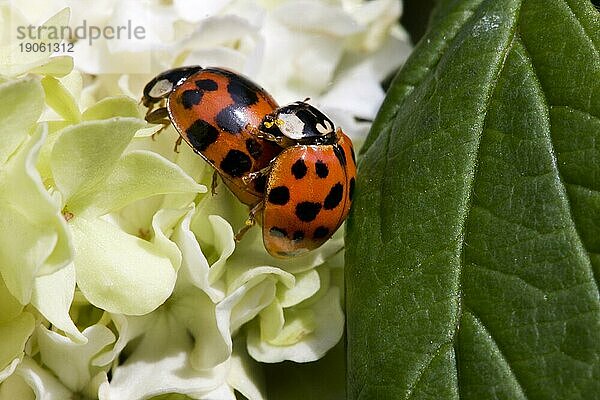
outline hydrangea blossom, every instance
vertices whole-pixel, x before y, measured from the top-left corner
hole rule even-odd
[[[384,96],[379,82],[401,64],[408,51],[407,38],[397,24],[401,4],[395,0],[205,1],[184,0],[139,2],[52,0],[33,9],[20,2],[0,5],[0,27],[44,23],[48,26],[119,25],[128,20],[146,28],[146,39],[140,43],[99,39],[90,46],[84,41],[75,42],[73,56],[19,52],[19,43],[4,28],[0,50],[0,232],[0,399],[33,398],[63,399],[78,396],[103,399],[144,399],[176,392],[197,399],[235,399],[237,391],[249,399],[265,399],[267,391],[259,364],[284,361],[309,362],[322,358],[343,335],[343,230],[314,252],[289,260],[272,259],[263,248],[260,229],[251,229],[239,244],[233,239],[249,212],[221,183],[213,195],[207,191],[214,171],[185,145],[173,152],[176,133],[171,127],[151,138],[160,128],[146,123],[138,101],[144,84],[158,72],[179,65],[195,64],[233,68],[260,83],[282,104],[308,97],[359,143]],[[61,42],[46,35],[35,40]]]

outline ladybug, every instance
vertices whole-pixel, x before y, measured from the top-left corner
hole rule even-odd
[[[221,68],[203,68],[197,65],[168,70],[158,75],[145,86],[142,101],[148,109],[146,120],[153,123],[173,124],[180,135],[178,142],[184,140],[215,169],[239,200],[252,207],[245,227],[235,236],[237,241],[258,220],[262,225],[263,242],[267,251],[273,256],[282,258],[300,255],[318,247],[331,237],[347,217],[352,201],[356,176],[356,161],[351,141],[331,120],[305,100],[280,107],[266,91],[243,76]],[[157,103],[161,108],[152,110]]]
[[[276,257],[288,257],[300,255],[320,246],[338,229],[348,215],[352,202],[356,178],[356,163],[352,142],[340,129],[336,130],[333,122],[317,109],[304,101],[294,103],[280,108],[265,117],[259,128],[259,137],[276,143],[285,148],[271,163],[266,184],[265,195],[262,205],[262,233],[265,247],[270,254]]]
[[[277,103],[266,91],[245,77],[228,70],[220,68],[203,68],[199,66],[186,66],[165,71],[154,78],[144,88],[142,102],[149,109],[145,119],[150,123],[172,124],[180,135],[177,144],[184,140],[215,169],[224,182],[240,201],[251,206],[260,203],[264,195],[266,176],[261,173],[282,149],[277,143],[259,138],[255,133],[265,117],[278,109]],[[165,105],[155,110],[152,109],[157,103]],[[216,182],[213,178],[213,191]]]

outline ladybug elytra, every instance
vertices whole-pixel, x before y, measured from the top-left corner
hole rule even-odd
[[[248,175],[263,170],[282,149],[276,144],[257,138],[254,133],[265,116],[277,109],[278,105],[266,91],[245,77],[222,68],[203,68],[197,66],[177,68],[161,73],[146,85],[142,101],[149,109],[146,120],[153,123],[172,124],[189,146],[214,168],[228,187],[243,203],[252,206],[259,202],[263,196],[265,180],[261,175]],[[151,106],[165,100],[165,106],[153,111]]]

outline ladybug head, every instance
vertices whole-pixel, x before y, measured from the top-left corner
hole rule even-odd
[[[316,108],[304,101],[299,101],[279,108],[274,112],[266,116],[261,123],[260,130],[276,138],[282,138],[282,141],[289,142],[296,144],[332,144],[336,141],[335,127],[332,121]]]
[[[186,67],[181,67],[168,70],[159,74],[146,85],[143,91],[142,103],[149,108],[152,104],[156,103],[165,98],[172,92],[175,87],[187,78],[203,68],[199,66],[188,66]]]

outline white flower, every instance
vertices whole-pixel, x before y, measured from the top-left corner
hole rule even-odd
[[[92,90],[97,98],[121,93],[137,98],[146,82],[159,72],[180,65],[194,65],[226,67],[247,75],[264,87],[282,104],[310,97],[312,103],[323,108],[352,139],[359,139],[364,136],[384,96],[380,83],[402,63],[410,49],[408,38],[397,22],[401,12],[401,4],[396,0],[342,0],[248,1],[244,0],[208,1],[174,0],[170,2],[158,1],[123,1],[57,0],[48,4],[48,16],[62,7],[71,6],[72,14],[70,26],[74,29],[83,25],[101,27],[138,26],[144,29],[144,39],[111,39],[79,40],[75,43],[73,56],[76,68],[86,73],[98,75]]]

